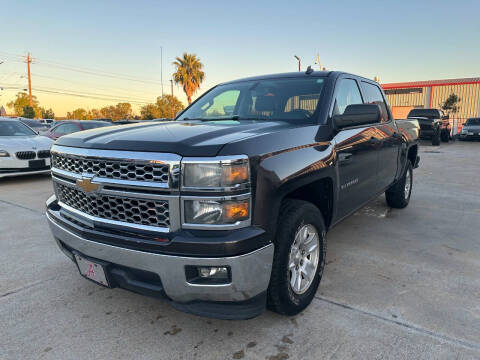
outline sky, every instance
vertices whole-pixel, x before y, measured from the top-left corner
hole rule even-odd
[[[91,109],[126,101],[131,101],[137,114],[141,105],[153,101],[162,93],[161,72],[163,68],[163,92],[169,94],[174,58],[186,52],[196,54],[204,64],[205,80],[196,96],[221,82],[255,75],[296,71],[298,66],[294,54],[301,58],[303,70],[310,64],[316,69],[315,58],[320,53],[321,64],[329,70],[341,70],[372,78],[379,76],[381,83],[480,76],[480,38],[480,1],[386,1],[320,1],[187,1],[107,1],[25,1],[0,0],[2,12],[0,38],[0,106],[14,99],[17,88],[27,88],[25,56],[29,51],[35,60],[31,66],[33,92],[43,107],[52,108],[59,117],[78,107]],[[174,85],[174,93],[186,104],[186,98],[181,87]],[[83,97],[59,94],[59,92],[87,96]]]

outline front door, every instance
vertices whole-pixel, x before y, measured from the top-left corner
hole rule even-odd
[[[338,188],[338,203],[336,219],[340,219],[349,214],[373,197],[376,193],[377,185],[378,147],[378,136],[375,124],[358,127],[346,128],[341,130],[334,138],[335,149],[337,154]],[[353,104],[362,104],[363,102],[356,79],[342,78],[337,83],[337,87],[335,91],[335,101],[332,115],[342,114],[347,106]]]

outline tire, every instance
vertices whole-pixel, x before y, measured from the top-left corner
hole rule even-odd
[[[432,144],[433,146],[437,146],[440,145],[440,131],[438,128],[437,130],[432,137]]]
[[[444,142],[448,143],[450,139],[450,135],[448,131],[442,131],[441,134],[441,141]]]
[[[270,310],[285,315],[296,315],[307,307],[311,302],[318,288],[322,276],[325,263],[326,245],[326,240],[325,236],[326,230],[322,215],[318,208],[309,202],[299,200],[287,199],[282,202],[275,241],[275,249],[270,282],[267,293],[267,305]],[[315,259],[315,250],[308,255],[302,255],[300,249],[305,245],[311,248],[315,239],[313,235],[316,230],[317,238],[317,247]],[[303,237],[311,240],[302,242]],[[297,265],[291,266],[292,262]],[[305,270],[305,278],[303,274]]]
[[[389,207],[402,209],[406,207],[409,203],[410,198],[412,189],[413,181],[413,167],[410,161],[408,161],[405,171],[401,179],[400,179],[386,191],[386,200]]]

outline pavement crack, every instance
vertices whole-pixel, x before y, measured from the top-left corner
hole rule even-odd
[[[446,341],[453,344],[458,345],[472,349],[476,350],[480,350],[480,344],[474,343],[469,342],[465,340],[455,338],[442,334],[417,326],[403,322],[398,320],[394,320],[384,316],[355,307],[333,300],[323,297],[319,296],[315,296],[315,299],[352,311],[384,321],[413,331],[433,337],[440,340]]]
[[[17,293],[28,289],[36,286],[45,282],[55,279],[55,277],[51,277],[51,278],[40,280],[26,285],[20,288],[15,289],[8,291],[5,293],[0,295],[0,299],[2,299],[6,297]]]
[[[0,203],[4,203],[8,205],[14,206],[19,208],[33,212],[37,214],[44,215],[44,213],[40,211],[26,207],[25,206],[14,203],[4,200],[0,200]]]

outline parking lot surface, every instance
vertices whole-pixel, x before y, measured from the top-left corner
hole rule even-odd
[[[246,321],[226,321],[203,318],[179,312],[163,301],[138,295],[119,289],[104,289],[82,278],[73,263],[58,250],[50,234],[43,211],[44,203],[52,191],[49,176],[35,176],[0,180],[0,359],[200,359],[405,359],[480,359],[480,143],[455,142],[437,147],[422,143],[420,168],[414,171],[414,186],[410,205],[404,210],[389,209],[383,195],[332,229],[328,235],[327,266],[316,297],[308,309],[296,317],[287,317],[268,312],[257,318]]]

